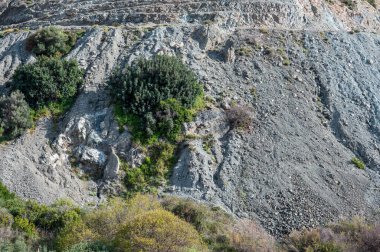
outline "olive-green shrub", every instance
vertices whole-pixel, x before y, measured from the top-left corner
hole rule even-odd
[[[74,97],[83,83],[83,72],[79,67],[76,61],[72,60],[67,61],[54,58],[40,57],[35,63],[31,64],[23,65],[16,69],[11,83],[13,90],[20,90],[24,95],[29,105],[33,108],[39,108],[51,102],[61,102]]]
[[[31,112],[27,102],[24,100],[24,96],[21,92],[16,90],[9,95],[11,96],[4,96],[0,97],[0,127],[3,132],[0,132],[0,136],[4,138],[10,139],[21,135],[24,131],[32,126],[32,121]]]
[[[127,201],[116,199],[110,201],[109,204],[101,206],[99,208],[84,214],[80,220],[73,222],[62,229],[57,238],[57,249],[62,250],[71,249],[74,244],[97,244],[112,251],[188,251],[189,248],[199,249],[195,251],[204,251],[204,246],[198,233],[190,224],[180,219],[171,213],[163,209],[156,197],[152,196],[138,194],[133,198]]]
[[[51,57],[52,56],[56,57],[60,57],[68,53],[75,44],[78,38],[78,34],[74,32],[67,31],[54,27],[48,27],[38,31],[27,39],[26,49],[34,53],[38,56],[42,55]]]
[[[116,237],[116,247],[117,251],[162,251],[169,252],[190,251],[191,249],[194,251],[204,251],[206,250],[197,231],[188,223],[180,219],[173,214],[163,209],[158,209],[137,214],[129,221],[126,224],[118,233]]]

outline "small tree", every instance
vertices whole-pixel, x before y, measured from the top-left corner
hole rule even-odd
[[[42,55],[47,56],[51,56],[60,57],[68,53],[75,44],[77,40],[77,33],[64,31],[55,27],[48,27],[37,32],[27,39],[26,49],[34,53],[38,56]]]
[[[4,96],[0,98],[0,126],[3,130],[3,136],[10,138],[16,137],[22,134],[24,131],[32,126],[32,120],[31,116],[30,109],[27,103],[24,99],[24,95],[19,91],[13,91],[10,96]]]
[[[24,94],[27,101],[32,108],[39,108],[51,102],[60,102],[74,97],[83,83],[83,72],[75,61],[71,60],[69,61],[53,58],[41,57],[34,63],[20,66],[15,72],[12,83],[12,88],[20,90]]]

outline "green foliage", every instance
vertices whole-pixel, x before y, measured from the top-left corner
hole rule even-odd
[[[176,146],[167,142],[161,141],[154,144],[148,148],[149,155],[144,161],[142,165],[136,168],[131,168],[126,165],[125,170],[126,170],[125,183],[130,192],[147,192],[154,191],[154,187],[158,186],[165,185],[167,179],[176,160],[175,155]]]
[[[53,118],[57,118],[63,114],[70,109],[75,100],[74,96],[71,98],[61,100],[63,101],[57,102],[50,102],[46,105],[43,106],[38,109],[32,109],[31,112],[31,116],[32,114],[33,121],[35,121],[43,117],[47,117],[52,116]]]
[[[15,194],[10,192],[9,191],[0,181],[0,200],[12,200],[16,198]]]
[[[356,157],[355,157],[353,158],[352,158],[351,162],[359,169],[364,170],[365,168],[365,163],[363,161]]]
[[[64,251],[65,252],[105,252],[112,251],[103,244],[99,242],[82,242],[77,244],[76,244],[70,248]]]
[[[27,252],[32,251],[32,249],[30,245],[28,245],[23,237],[18,237],[13,241],[1,241],[1,238],[0,241],[0,251],[3,252]]]
[[[27,39],[27,50],[32,52],[39,56],[43,56],[41,55],[52,57],[52,56],[56,57],[60,57],[66,55],[71,49],[75,44],[78,38],[81,34],[81,32],[76,33],[74,32],[64,31],[58,28],[54,27],[49,27],[38,31]]]
[[[3,208],[0,208],[0,228],[5,227],[10,227],[13,223],[13,216],[9,213],[7,209]]]
[[[32,237],[36,235],[36,228],[34,224],[29,221],[29,219],[18,216],[16,216],[14,220],[14,226],[18,229],[19,229],[24,232],[30,237]]]
[[[203,239],[213,251],[233,251],[231,247],[232,240],[231,239],[231,233],[230,228],[234,225],[234,221],[231,216],[227,215],[225,212],[218,208],[211,208],[199,203],[196,203],[190,200],[183,199],[172,197],[166,197],[162,203],[164,208],[171,212],[182,219],[192,224],[201,235]]]
[[[32,126],[32,119],[29,107],[27,103],[24,99],[24,95],[18,91],[13,91],[10,96],[6,96],[0,97],[0,126],[3,130],[0,135],[0,137],[7,138],[11,139],[21,135],[24,131]]]
[[[84,213],[80,221],[73,222],[65,227],[59,234],[57,240],[58,249],[62,251],[170,251],[180,251],[185,248],[203,248],[198,234],[191,225],[181,220],[162,208],[156,197],[138,194],[133,198],[127,201],[116,199],[111,200],[107,205],[103,205],[98,208],[90,212]],[[163,250],[158,248],[166,248]]]
[[[201,236],[203,241],[206,243],[211,251],[224,251],[228,252],[245,251],[277,251],[276,244],[273,238],[270,236],[254,222],[249,220],[236,220],[218,207],[212,207],[186,199],[171,197],[165,197],[162,201],[163,207],[177,216],[189,223],[193,225]]]
[[[186,251],[193,249],[200,251],[205,249],[197,232],[190,224],[180,219],[171,213],[162,209],[155,210],[144,212],[135,216],[132,220],[128,221],[124,227],[118,232],[116,240],[116,248],[120,251],[165,251],[169,252]]]
[[[125,67],[122,71],[118,71],[110,80],[110,84],[112,88],[112,93],[117,100],[122,102],[129,111],[135,114],[142,115],[153,111],[159,107],[161,101],[171,98],[178,99],[179,103],[189,109],[192,106],[197,96],[201,94],[202,90],[201,85],[198,83],[196,75],[191,72],[180,60],[174,57],[164,56],[155,56],[152,60],[146,59],[140,59],[134,65]]]
[[[115,108],[115,114],[119,124],[131,122],[133,130],[133,134],[138,131],[138,139],[145,141],[154,136],[164,137],[173,140],[176,138],[181,130],[181,124],[186,121],[190,120],[193,113],[193,109],[203,101],[203,92],[202,87],[199,83],[195,74],[190,71],[180,60],[174,57],[164,56],[156,56],[152,59],[140,59],[131,66],[127,66],[123,69],[116,71],[110,80],[111,94],[117,104]],[[131,114],[139,117],[139,121],[132,117]]]
[[[13,218],[13,227],[23,233],[28,237],[38,237],[38,230],[48,231],[53,233],[57,232],[68,224],[79,220],[81,210],[68,201],[61,200],[50,206],[39,204],[33,201],[26,201],[22,200],[11,193],[0,183],[0,208],[4,213],[4,208]],[[8,217],[4,218],[5,214],[0,214],[0,219],[4,220],[12,222]]]
[[[341,2],[347,6],[350,10],[354,10],[357,6],[357,5],[356,1],[352,0],[340,0]]]
[[[20,66],[15,72],[12,82],[12,88],[15,90],[20,90],[24,95],[29,105],[33,108],[40,108],[52,102],[61,102],[74,98],[83,83],[83,72],[75,61],[71,60],[69,61],[52,58],[40,57],[36,63]]]

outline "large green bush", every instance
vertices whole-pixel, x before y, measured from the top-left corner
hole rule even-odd
[[[192,114],[192,109],[199,106],[202,100],[203,90],[201,84],[197,81],[197,76],[176,57],[164,56],[156,56],[151,59],[139,59],[133,64],[117,71],[110,79],[111,94],[117,105],[121,107],[116,109],[119,122],[125,122],[132,121],[122,117],[124,113],[130,117],[137,116],[138,119],[133,119],[133,131],[143,131],[146,136],[150,137],[156,134],[172,140],[178,135],[182,123],[191,119]]]
[[[27,50],[28,50],[34,53],[38,56],[44,55],[45,56],[51,56],[60,57],[68,53],[75,44],[77,40],[79,34],[74,32],[64,31],[58,28],[54,27],[49,27],[41,30],[30,36],[27,40]]]
[[[116,242],[116,247],[117,251],[163,251],[167,252],[188,251],[206,251],[206,249],[202,243],[199,235],[195,229],[188,223],[180,219],[168,211],[160,209],[139,213],[126,223],[126,224],[117,235]]]
[[[10,96],[4,96],[0,98],[0,127],[3,132],[0,132],[0,136],[3,136],[3,138],[13,138],[21,135],[24,131],[32,126],[32,120],[31,116],[30,109],[27,103],[24,99],[24,95],[18,91],[14,91],[16,92],[12,92]]]
[[[19,90],[24,94],[29,105],[33,108],[40,108],[52,102],[62,102],[75,96],[83,83],[83,72],[75,61],[71,60],[69,61],[53,58],[41,57],[34,63],[20,66],[14,73],[12,84],[12,89]]]

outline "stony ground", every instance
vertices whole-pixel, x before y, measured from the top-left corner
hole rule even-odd
[[[25,38],[32,32],[25,29],[48,25],[60,25],[68,29],[86,29],[86,34],[67,57],[77,59],[86,74],[86,86],[73,107],[57,125],[47,119],[40,122],[35,129],[19,139],[0,147],[0,180],[19,195],[48,203],[62,197],[69,197],[81,204],[96,203],[109,193],[118,193],[121,181],[105,179],[103,171],[114,166],[114,153],[133,164],[142,159],[139,150],[132,143],[128,131],[120,135],[112,114],[106,89],[106,79],[115,67],[140,57],[161,53],[177,54],[196,72],[204,84],[209,103],[208,108],[198,116],[195,122],[186,125],[187,133],[195,136],[184,144],[171,178],[171,185],[163,191],[217,204],[240,217],[257,218],[267,230],[278,236],[303,226],[314,226],[344,216],[359,214],[372,218],[379,218],[380,194],[380,61],[379,11],[363,1],[352,11],[337,3],[330,5],[320,0],[256,1],[221,1],[212,1],[145,1],[72,1],[38,2],[6,1],[0,7],[0,29],[17,28],[0,39],[0,85],[4,85],[18,65],[33,61],[34,57],[24,50]],[[238,104],[250,112],[255,119],[251,129],[242,132],[231,130],[226,120],[226,110],[232,104]],[[359,170],[350,161],[357,156],[367,164],[367,170]],[[83,179],[83,171],[93,171],[96,179]],[[72,163],[72,155],[79,163]]]

